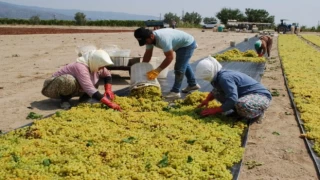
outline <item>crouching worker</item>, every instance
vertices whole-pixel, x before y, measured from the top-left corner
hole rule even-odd
[[[223,104],[219,107],[215,108],[207,108],[201,111],[201,115],[204,116],[213,115],[231,110],[234,110],[238,115],[247,119],[252,122],[254,121],[261,122],[264,115],[264,111],[268,108],[272,97],[270,93],[263,85],[244,73],[239,72],[230,70],[221,70],[222,66],[216,59],[210,57],[206,59],[199,62],[196,68],[195,75],[197,79],[202,79],[210,82],[214,89],[209,94],[206,98],[198,107],[208,106],[208,102],[215,99],[221,102]]]
[[[69,101],[72,97],[79,96],[89,96],[97,100],[111,108],[117,110],[121,111],[121,107],[112,101],[114,98],[114,94],[111,89],[112,78],[110,72],[104,67],[113,64],[108,54],[103,50],[93,50],[86,53],[81,57],[78,58],[76,62],[71,63],[63,67],[58,71],[54,73],[52,77],[45,80],[44,85],[42,90],[42,94],[47,97],[57,99],[61,99],[61,108],[65,109],[69,109],[71,106]],[[105,93],[101,94],[98,90],[97,91],[99,78],[104,78],[105,88]]]
[[[270,58],[270,54],[273,42],[273,41],[272,37],[266,35],[261,37],[260,37],[258,41],[256,41],[254,46],[255,46],[256,51],[259,57],[265,56],[263,55],[267,53],[268,58]]]

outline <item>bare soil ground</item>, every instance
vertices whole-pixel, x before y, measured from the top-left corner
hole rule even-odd
[[[0,131],[6,132],[32,122],[25,117],[32,111],[47,116],[59,110],[59,101],[48,99],[40,93],[44,80],[49,77],[62,66],[75,60],[77,56],[75,52],[76,46],[92,44],[102,48],[108,45],[117,45],[125,49],[131,49],[131,56],[142,56],[144,52],[144,47],[140,47],[134,37],[132,32],[135,28],[71,27],[52,27],[55,29],[48,29],[42,26],[31,28],[42,28],[37,30],[32,29],[28,26],[13,26],[19,30],[7,29],[11,26],[0,26],[0,33],[0,39],[0,114]],[[287,91],[285,87],[277,49],[277,38],[275,37],[272,53],[273,58],[269,62],[261,82],[268,88],[279,91],[279,96],[273,98],[272,104],[266,113],[263,123],[250,125],[250,133],[243,160],[244,164],[242,167],[239,180],[276,179],[298,180],[305,179],[317,179],[317,174],[313,163],[308,153],[303,140],[299,138],[300,132],[291,107]],[[217,33],[207,29],[204,33],[199,29],[181,29],[194,36],[199,46],[192,57],[192,62],[196,61],[211,54],[216,53],[228,47],[231,40],[241,43],[245,38],[254,36],[254,34],[246,33]],[[113,79],[113,91],[129,86],[130,79],[128,71],[112,71]],[[250,169],[245,163],[254,161],[262,165]],[[155,49],[154,56],[163,57],[161,50]],[[77,98],[73,98],[72,104],[77,105]]]

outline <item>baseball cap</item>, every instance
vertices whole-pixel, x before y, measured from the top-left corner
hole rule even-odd
[[[137,29],[136,29],[134,33],[135,38],[138,40],[140,46],[142,46],[146,44],[146,39],[150,37],[150,34],[152,34],[152,31],[148,29],[143,28],[145,27],[141,27]]]

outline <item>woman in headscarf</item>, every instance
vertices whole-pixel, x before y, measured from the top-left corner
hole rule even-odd
[[[216,99],[222,103],[221,107],[213,108],[208,108],[204,109],[201,113],[202,116],[214,115],[218,113],[226,112],[230,110],[234,110],[237,114],[248,119],[258,120],[262,120],[265,111],[269,106],[272,97],[270,93],[263,85],[244,73],[239,72],[230,70],[222,70],[221,64],[215,59],[210,56],[204,60],[200,61],[196,67],[195,75],[197,79],[205,80],[211,83],[214,88],[212,92],[210,92],[206,98],[198,107],[208,106],[209,101]]]
[[[71,106],[69,101],[72,97],[79,96],[89,96],[97,100],[111,108],[117,110],[121,110],[120,106],[111,101],[114,99],[114,94],[111,89],[112,87],[112,80],[111,73],[104,66],[114,65],[108,54],[103,50],[91,50],[76,59],[78,60],[63,67],[58,71],[54,73],[52,77],[45,80],[44,85],[42,90],[42,94],[47,97],[57,99],[61,99],[61,108],[65,109],[69,109]],[[101,94],[98,90],[98,84],[99,78],[104,78],[105,93]]]

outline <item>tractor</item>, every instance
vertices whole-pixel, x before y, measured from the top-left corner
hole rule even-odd
[[[282,32],[284,35],[287,31],[291,31],[291,24],[287,24],[283,21],[287,21],[287,19],[282,19],[280,20],[281,22],[275,30],[276,31],[279,33]]]
[[[297,27],[300,25],[297,23],[287,24],[283,21],[289,21],[286,19],[282,19],[280,20],[281,22],[275,30],[276,31],[279,33],[282,32],[284,34],[289,31],[290,33],[291,29],[291,26],[294,26],[295,28],[294,33],[296,33]]]

